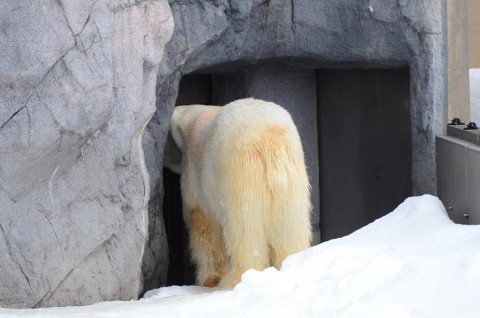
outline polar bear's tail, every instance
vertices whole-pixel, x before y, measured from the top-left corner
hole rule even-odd
[[[311,208],[310,199],[310,189],[301,142],[296,129],[293,125],[272,123],[257,128],[255,132],[242,137],[229,157],[233,160],[224,167],[228,169],[228,203],[230,211],[225,220],[226,238],[230,238],[226,245],[229,255],[234,258],[233,263],[240,262],[248,262],[240,267],[262,269],[271,265],[280,268],[282,262],[285,257],[309,247],[311,238],[310,212]]]

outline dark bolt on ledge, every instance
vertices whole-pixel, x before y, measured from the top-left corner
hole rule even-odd
[[[447,126],[447,135],[453,137],[458,138],[463,140],[480,146],[480,130],[475,122],[470,122],[467,126],[458,118],[454,118]]]
[[[478,129],[478,128],[475,122],[470,122],[464,130],[474,130]]]
[[[461,122],[460,118],[454,118],[449,125],[465,125],[465,124]]]

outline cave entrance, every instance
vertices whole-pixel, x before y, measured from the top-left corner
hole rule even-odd
[[[409,87],[410,82],[408,69],[309,69],[301,67],[272,64],[250,66],[238,70],[185,75],[181,80],[176,104],[208,104],[223,105],[238,98],[253,97],[272,101],[281,105],[290,112],[301,136],[312,190],[312,224],[314,231],[314,244],[349,234],[391,211],[407,197],[412,195],[412,161]],[[188,252],[187,232],[182,219],[179,177],[164,168],[164,216],[170,252],[170,263],[168,277],[168,285],[192,284],[194,275]]]

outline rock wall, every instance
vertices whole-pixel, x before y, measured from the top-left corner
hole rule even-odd
[[[85,304],[114,299],[136,299],[142,288],[142,260],[148,235],[148,219],[149,179],[144,162],[141,140],[143,130],[155,110],[155,87],[158,65],[163,55],[163,49],[173,31],[172,15],[167,1],[99,0],[20,0],[0,2],[0,256],[0,307],[34,307]]]

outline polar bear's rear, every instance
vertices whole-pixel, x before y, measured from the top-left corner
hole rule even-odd
[[[298,132],[288,112],[276,104],[254,99],[246,99],[233,102],[221,108],[212,106],[180,106],[175,110],[170,129],[171,136],[183,153],[183,159],[181,173],[182,195],[184,202],[184,216],[189,232],[192,256],[197,268],[197,284],[213,286],[219,282],[222,287],[233,287],[240,279],[243,272],[249,269],[261,270],[272,265],[279,268],[285,257],[309,247],[311,237],[310,216],[310,194],[302,147]]]

